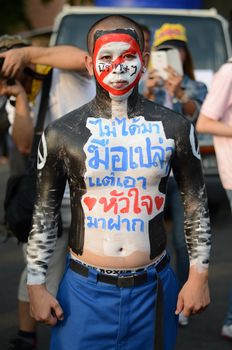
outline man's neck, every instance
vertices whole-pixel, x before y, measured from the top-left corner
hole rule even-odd
[[[104,90],[99,86],[97,86],[96,97],[95,102],[96,100],[97,109],[100,113],[100,115],[105,117],[108,118],[116,118],[114,117],[121,118],[130,117],[131,112],[133,114],[133,110],[134,110],[136,105],[137,105],[138,96],[138,92],[137,88],[134,88],[132,92],[129,96],[119,97],[110,96],[108,92]]]

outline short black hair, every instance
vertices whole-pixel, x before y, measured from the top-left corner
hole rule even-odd
[[[149,38],[151,36],[151,32],[148,26],[144,25],[145,24],[140,24],[140,26],[143,32],[147,32],[149,34]]]
[[[113,25],[115,21],[115,28],[113,29],[117,29],[121,28],[117,26],[122,25],[125,30],[125,26],[129,26],[130,30],[131,28],[135,30],[138,36],[140,49],[143,51],[144,45],[144,39],[143,32],[141,27],[137,22],[126,16],[122,15],[110,15],[105,17],[104,17],[99,20],[92,25],[89,30],[87,34],[87,44],[88,50],[90,54],[92,53],[93,41],[93,35],[96,28],[102,29],[100,25],[102,24],[102,27],[108,29],[107,26],[109,24]]]

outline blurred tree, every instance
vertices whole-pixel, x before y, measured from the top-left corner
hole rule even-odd
[[[31,29],[31,26],[29,21],[26,15],[25,6],[25,1],[23,0],[0,0],[0,33],[1,35],[6,33],[10,34],[15,33],[23,29],[23,30],[27,29]]]

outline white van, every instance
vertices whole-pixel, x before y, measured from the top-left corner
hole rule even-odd
[[[218,69],[222,63],[226,61],[231,54],[231,45],[227,21],[221,16],[217,12],[214,8],[207,10],[190,10],[168,9],[140,8],[94,7],[82,7],[65,5],[55,20],[53,34],[51,40],[51,44],[70,44],[77,45],[86,50],[86,35],[89,28],[96,21],[105,16],[112,14],[122,14],[130,17],[139,23],[148,26],[152,33],[165,22],[174,23],[181,23],[186,27],[188,38],[188,44],[192,53],[195,66],[197,73],[205,75],[206,81],[211,73]]]
[[[197,80],[203,81],[210,89],[210,84],[213,74],[231,55],[231,43],[229,33],[228,22],[221,16],[217,12],[214,8],[207,10],[192,10],[143,8],[95,7],[82,7],[65,5],[55,20],[51,41],[51,45],[67,44],[76,45],[83,49],[87,49],[86,38],[88,30],[93,23],[105,16],[113,14],[120,14],[128,16],[137,22],[147,26],[152,33],[165,22],[172,23],[181,23],[186,27],[188,39],[188,45],[192,54],[194,63],[196,76]],[[224,195],[218,175],[217,166],[214,150],[212,143],[212,138],[208,135],[199,135],[199,139],[203,166],[208,192],[209,200],[214,203],[220,201]]]

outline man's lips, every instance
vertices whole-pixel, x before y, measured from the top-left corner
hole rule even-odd
[[[122,80],[118,81],[115,81],[110,83],[110,85],[114,88],[118,89],[122,89],[125,88],[126,85],[127,87],[128,83],[129,82]]]

